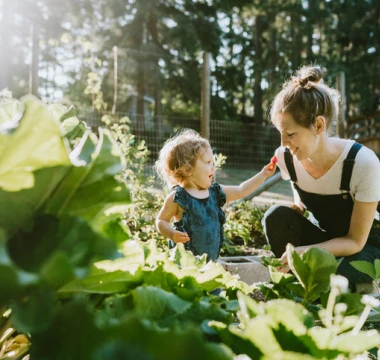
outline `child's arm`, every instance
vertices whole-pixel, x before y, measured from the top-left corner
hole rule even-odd
[[[265,180],[267,178],[271,176],[275,173],[276,169],[275,164],[271,163],[263,167],[263,169],[260,172],[251,178],[242,183],[238,186],[225,186],[221,185],[222,189],[226,195],[226,201],[227,203],[231,201],[237,200],[249,195],[261,185]]]
[[[187,243],[190,239],[187,233],[181,232],[173,229],[170,223],[174,217],[178,214],[179,207],[177,203],[174,202],[174,196],[175,192],[174,191],[169,194],[165,200],[164,204],[159,213],[156,219],[156,226],[161,235],[172,240],[176,243]]]

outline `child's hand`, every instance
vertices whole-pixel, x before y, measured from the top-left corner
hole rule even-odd
[[[263,170],[266,177],[270,177],[271,176],[275,173],[276,169],[277,157],[275,156],[273,156],[270,163],[269,164],[265,166]]]
[[[271,161],[268,167],[269,170],[273,170],[276,166],[276,164],[278,161],[277,157],[274,155],[271,159]]]
[[[181,232],[182,231],[173,230],[173,233],[171,238],[174,242],[175,243],[186,243],[191,240],[190,239],[187,233]]]

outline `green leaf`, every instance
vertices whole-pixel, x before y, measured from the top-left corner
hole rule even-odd
[[[33,340],[33,345],[30,349],[30,354],[31,358],[40,359],[47,359],[64,360],[71,359],[92,360],[96,347],[103,343],[104,335],[97,327],[94,322],[93,310],[86,304],[82,302],[76,301],[64,304],[60,310],[55,315],[51,322],[49,327],[41,331],[31,333]]]
[[[62,251],[55,251],[50,258],[48,258],[41,268],[40,273],[41,278],[49,284],[52,288],[57,289],[63,286],[67,283],[75,278],[75,272],[73,267],[66,253]]]
[[[349,263],[353,266],[353,267],[361,272],[366,274],[370,276],[372,279],[376,279],[376,271],[375,267],[369,262],[367,261],[363,261],[357,260],[359,261],[353,261]],[[376,260],[379,261],[380,264],[380,260]]]
[[[135,305],[135,310],[138,316],[143,319],[147,319],[160,322],[160,323],[165,322],[186,311],[192,306],[193,303],[183,300],[174,294],[153,286],[140,286],[132,292]]]
[[[29,271],[38,272],[45,261],[57,250],[63,251],[68,257],[70,264],[77,266],[87,266],[93,261],[105,258],[116,258],[118,255],[116,244],[112,241],[93,231],[86,221],[80,218],[68,216],[63,216],[60,220],[53,216],[45,215],[36,218],[33,228],[29,231],[18,231],[8,242],[9,253],[13,260],[23,268]]]
[[[347,309],[345,313],[345,316],[356,314],[360,314],[364,309],[365,305],[361,302],[362,294],[350,293],[344,293],[346,294],[342,294],[337,298],[336,303],[344,303],[347,305]]]
[[[14,192],[34,187],[35,181],[34,171],[44,168],[49,168],[61,166],[70,166],[67,150],[61,137],[61,133],[58,125],[54,120],[52,112],[41,102],[36,98],[30,98],[24,101],[25,109],[18,128],[11,135],[0,135],[0,188],[6,191]]]
[[[309,275],[310,277],[310,270],[301,258],[295,249],[294,246],[289,243],[286,248],[287,255],[289,267],[305,289],[307,287],[308,279]]]
[[[141,283],[142,277],[142,272],[139,270],[134,273],[130,273],[125,271],[117,271],[109,273],[105,272],[88,277],[84,279],[75,279],[58,290],[58,295],[65,295],[63,296],[71,295],[75,293],[86,293],[111,294],[125,292],[135,287]]]
[[[182,268],[185,268],[198,267],[206,265],[207,260],[205,254],[201,257],[197,257],[193,255],[190,251],[185,250],[184,244],[180,243],[178,244],[177,244],[174,250],[174,260],[175,264],[176,264]]]
[[[23,102],[13,99],[7,101],[0,104],[0,134],[5,134],[9,131],[17,128],[25,110],[25,106]]]
[[[319,248],[310,248],[303,252],[300,257],[292,245],[288,244],[287,248],[289,263],[290,267],[304,288],[305,292],[303,296],[306,301],[312,302],[319,298],[320,294],[328,290],[330,285],[330,276],[336,272],[337,268],[337,263],[334,256],[326,250]]]
[[[208,326],[217,333],[222,340],[224,344],[228,346],[237,354],[244,354],[248,355],[252,359],[262,359],[263,353],[251,340],[251,339],[247,337],[243,331],[239,330],[233,325],[228,326],[222,322],[208,321]]]
[[[376,277],[377,282],[380,278],[380,261],[379,259],[375,259],[374,264],[376,276]]]
[[[60,215],[65,214],[76,215],[86,220],[93,228],[93,229],[106,235],[109,229],[106,225],[110,220],[106,212],[118,205],[125,205],[130,203],[130,194],[124,183],[120,183],[115,179],[115,175],[121,172],[124,166],[123,161],[118,148],[108,131],[100,131],[99,139],[95,147],[91,134],[87,133],[82,139],[80,145],[74,150],[70,156],[74,163],[78,165],[72,168],[62,182],[46,205],[46,213]],[[118,229],[118,241],[122,238],[126,239],[129,236],[125,228],[125,236],[123,236],[124,228],[120,225]],[[118,216],[113,211],[113,220]],[[124,211],[121,207],[119,211]]]
[[[136,358],[123,357],[130,343],[134,345],[131,348],[132,353],[136,353],[140,356],[147,356],[149,360],[159,359],[174,360],[192,360],[196,359],[219,360],[233,360],[233,353],[228,347],[215,343],[211,343],[205,339],[204,335],[201,331],[199,326],[195,327],[184,323],[182,326],[163,331],[154,326],[149,322],[141,320],[137,314],[126,314],[121,324],[114,327],[110,327],[104,331],[104,340],[107,344],[120,343],[120,339],[125,346],[121,357],[110,357],[117,359],[140,359],[140,357]],[[102,351],[103,345],[101,345],[97,348],[93,348],[95,353]]]
[[[9,256],[5,240],[4,232],[0,230],[0,302],[0,307],[5,304],[12,299],[16,299],[32,287],[39,283],[39,279],[35,274],[26,272],[19,268],[13,261]]]
[[[20,301],[16,303],[12,304],[12,323],[19,332],[26,333],[35,333],[47,329],[53,320],[54,315],[58,308],[53,291],[51,289],[41,288],[32,292],[32,293],[24,302]]]
[[[380,334],[376,331],[370,331],[364,332],[364,331],[357,334],[358,335],[353,335],[349,333],[342,334],[334,337],[331,342],[331,348],[336,349],[342,352],[349,354],[359,354],[365,351],[378,346],[380,343]]]

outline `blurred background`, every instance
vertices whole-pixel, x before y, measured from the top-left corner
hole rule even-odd
[[[344,97],[340,136],[354,138],[366,144],[379,153],[380,121],[379,57],[380,1],[371,0],[123,0],[0,0],[0,89],[8,88],[16,99],[28,93],[36,95],[48,103],[56,102],[75,106],[80,117],[93,127],[100,126],[102,115],[112,113],[114,122],[127,115],[137,137],[146,141],[151,153],[152,164],[163,142],[181,126],[200,130],[202,74],[205,69],[204,57],[207,53],[210,60],[208,65],[210,90],[210,140],[215,149],[227,156],[226,168],[239,169],[253,169],[267,163],[280,141],[277,133],[268,120],[268,109],[283,82],[302,65],[317,64],[326,70],[325,82],[339,89]],[[338,123],[333,131],[338,132]],[[3,91],[3,97],[10,94]]]

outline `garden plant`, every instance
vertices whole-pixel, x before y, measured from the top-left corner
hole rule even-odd
[[[354,359],[376,357],[380,341],[378,330],[361,329],[369,310],[380,307],[377,300],[365,298],[347,293],[347,285],[342,278],[334,276],[338,264],[334,258],[322,250],[312,249],[299,256],[290,245],[287,250],[292,274],[279,273],[270,265],[271,282],[259,285],[267,300],[259,303],[250,296],[257,287],[244,283],[214,262],[206,262],[205,256],[195,257],[180,244],[170,252],[153,227],[154,212],[162,197],[152,192],[150,180],[144,185],[142,171],[148,150],[129,133],[128,121],[94,132],[76,117],[75,109],[59,105],[47,105],[32,96],[20,100],[2,99],[0,110],[0,359],[147,359],[241,359]],[[250,210],[245,204],[240,206],[242,227],[236,231],[232,226],[226,230],[231,239],[238,232],[247,243],[252,230],[246,217],[258,215],[258,210]]]

